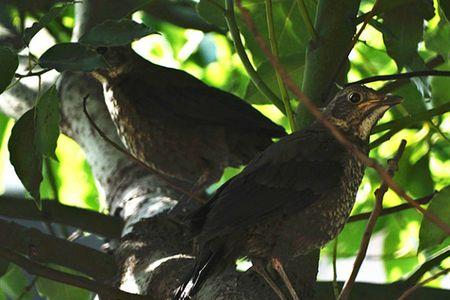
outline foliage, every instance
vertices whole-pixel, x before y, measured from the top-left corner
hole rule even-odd
[[[26,46],[40,30],[46,30],[55,38],[56,44],[39,57],[38,66],[62,71],[89,71],[106,66],[106,62],[94,49],[100,46],[119,46],[134,42],[134,49],[143,56],[161,64],[182,69],[210,84],[239,95],[278,123],[287,127],[287,120],[248,77],[229,36],[218,33],[207,33],[178,27],[164,20],[156,19],[143,10],[133,15],[133,21],[121,18],[141,7],[147,1],[126,1],[108,10],[119,20],[106,20],[95,27],[77,43],[68,43],[74,20],[72,4],[31,8],[9,5],[0,12],[0,25],[9,24],[22,34],[22,40]],[[347,79],[351,81],[375,75],[427,69],[426,62],[440,54],[445,61],[435,69],[450,70],[450,9],[448,1],[411,0],[381,1],[375,17],[369,24],[351,53]],[[20,179],[33,198],[38,200],[41,196],[59,198],[63,202],[96,210],[101,210],[92,175],[78,146],[59,134],[58,100],[56,90],[52,87],[40,96],[35,107],[16,121],[9,140],[10,159]],[[371,156],[383,164],[393,155],[401,139],[405,139],[409,142],[394,178],[411,195],[418,198],[438,190],[427,209],[449,223],[450,150],[450,113],[442,112],[437,116],[406,125],[389,139],[371,151]],[[374,234],[382,239],[375,254],[384,266],[387,281],[398,280],[406,276],[426,259],[449,247],[443,232],[412,209],[379,218]],[[304,82],[305,74],[306,56],[311,47],[320,47],[320,43],[314,40],[297,0],[273,1],[275,41],[281,63],[299,86]],[[404,97],[406,101],[386,115],[381,122],[400,120],[406,116],[413,116],[450,102],[450,78],[441,77],[415,79],[395,89],[395,93]],[[236,16],[247,54],[256,68],[258,75],[277,96],[282,97],[274,70],[242,18],[240,11],[236,10]],[[17,298],[29,282],[18,267],[0,262],[0,289],[7,297]],[[337,250],[338,258],[355,257],[366,222],[361,221],[348,224],[340,235]],[[197,7],[199,15],[219,29],[227,29],[225,0],[199,0]],[[375,190],[380,186],[380,180],[373,170],[368,170],[361,186],[353,214],[370,211],[373,207]],[[11,85],[18,66],[17,51],[1,46],[0,51],[0,94]],[[265,0],[242,0],[243,6],[248,9],[262,36],[269,42]],[[61,293],[79,293],[59,284],[39,279],[37,286],[39,293],[50,299],[64,299]],[[358,16],[347,18],[353,22],[346,25],[353,28],[373,6],[374,0],[364,0],[360,3]],[[386,208],[404,203],[395,193],[387,192],[384,202]],[[305,0],[308,16],[315,18],[320,0]],[[321,252],[322,257],[332,258],[333,246],[331,242]],[[25,29],[19,20],[23,17],[37,21]],[[221,182],[240,171],[227,169]],[[389,128],[372,136],[373,141],[389,132]],[[57,157],[60,162],[51,161],[43,167],[45,159]],[[33,290],[23,299],[31,299],[37,291]],[[80,293],[76,299],[88,299],[89,295]],[[52,172],[56,179],[56,192],[50,176]],[[372,83],[371,87],[380,88],[385,83]],[[7,126],[1,126],[1,136],[7,133]],[[328,52],[339,53],[343,50],[330,48]],[[320,86],[326,87],[328,82],[315,82]],[[330,65],[320,67],[330,72]],[[173,5],[184,5],[179,0]],[[297,105],[293,95],[288,96]],[[32,68],[36,62],[30,58]]]

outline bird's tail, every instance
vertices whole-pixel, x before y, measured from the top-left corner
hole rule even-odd
[[[197,293],[202,285],[213,271],[215,270],[222,256],[222,251],[211,251],[208,253],[204,253],[200,255],[197,261],[193,270],[186,279],[182,285],[181,285],[175,290],[173,300],[185,300],[189,299]]]

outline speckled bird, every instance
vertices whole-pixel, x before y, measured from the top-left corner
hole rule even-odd
[[[227,182],[218,190],[210,201],[199,209],[192,217],[193,228],[197,233],[198,254],[195,267],[188,279],[175,292],[177,300],[188,299],[196,293],[206,279],[234,262],[239,257],[246,256],[251,259],[254,268],[269,284],[280,299],[298,299],[297,293],[291,283],[283,267],[282,257],[304,255],[323,246],[335,237],[342,229],[355,202],[356,194],[364,173],[364,165],[352,154],[347,151],[331,134],[320,121],[316,121],[308,127],[281,139],[259,155],[239,174]],[[370,132],[377,122],[390,107],[400,102],[402,98],[382,94],[363,86],[353,85],[341,90],[325,109],[324,115],[329,122],[335,126],[363,153],[369,153],[368,143]],[[282,286],[275,282],[283,282]]]
[[[237,167],[247,163],[256,155],[272,144],[272,139],[286,135],[283,128],[275,124],[243,100],[232,94],[209,86],[184,71],[165,67],[151,63],[128,48],[99,48],[98,52],[104,56],[110,67],[93,72],[94,77],[102,83],[107,106],[121,138],[131,153],[141,160],[167,175],[193,184],[200,188],[219,179],[225,167],[230,166]]]

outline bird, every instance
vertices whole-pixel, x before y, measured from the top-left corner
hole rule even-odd
[[[354,204],[358,188],[361,182],[365,167],[357,158],[339,143],[321,121],[316,120],[309,126],[282,138],[255,157],[240,173],[223,184],[206,204],[189,216],[189,222],[195,235],[196,263],[184,282],[174,291],[174,299],[178,300],[189,299],[197,293],[206,279],[219,273],[229,265],[233,265],[238,257],[248,257],[252,262],[254,270],[260,274],[280,299],[300,299],[283,267],[282,257],[296,257],[320,248],[337,236],[344,226]],[[354,146],[365,154],[369,152],[368,142],[371,130],[387,110],[402,101],[401,97],[381,93],[362,85],[350,85],[337,93],[324,109],[323,114],[326,120],[337,128]]]
[[[284,128],[274,123],[250,105],[235,95],[207,85],[187,72],[154,64],[143,58],[128,47],[100,47],[96,49],[106,60],[108,67],[93,71],[92,75],[102,84],[106,103],[113,121],[123,142],[135,157],[168,176],[195,186],[199,190],[218,180],[221,176],[225,167],[239,167],[248,163],[252,158],[271,144],[273,138],[278,138],[286,135]]]

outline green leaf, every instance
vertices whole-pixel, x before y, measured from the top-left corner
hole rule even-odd
[[[444,241],[447,236],[445,232],[429,220],[424,217],[420,228],[419,239],[419,251],[438,245]],[[427,211],[433,214],[445,222],[445,223],[450,224],[450,186],[447,186],[436,194],[431,201],[431,203],[427,209]]]
[[[156,33],[157,32],[143,24],[138,23],[128,19],[123,19],[119,20],[108,20],[100,24],[93,27],[93,28],[80,38],[79,42],[91,46],[98,47],[102,46],[106,47],[126,45],[132,43],[132,42],[148,35]]]
[[[0,46],[0,64],[1,68],[0,77],[0,94],[8,87],[14,77],[16,71],[18,67],[18,57],[16,52],[9,48]]]
[[[59,100],[55,86],[52,86],[40,96],[35,107],[26,112],[14,125],[8,145],[10,153],[10,160],[15,169],[18,176],[25,187],[36,201],[39,208],[40,206],[40,185],[42,181],[42,165],[44,156],[50,157],[57,160],[55,153],[56,145],[59,134],[60,113],[59,110]]]
[[[55,45],[46,51],[39,59],[39,64],[44,68],[53,68],[60,72],[65,71],[80,71],[89,72],[101,68],[106,68],[107,64],[102,56],[91,49],[78,43],[61,43]]]
[[[0,258],[0,277],[1,277],[5,274],[6,274],[7,271],[9,266],[9,261],[3,260],[5,259]]]
[[[450,45],[449,41],[450,33],[450,21],[446,21],[441,18],[441,19],[435,28],[431,31],[427,31],[424,38],[427,49],[432,50],[446,57],[450,52]]]
[[[383,38],[389,55],[394,59],[397,64],[399,69],[411,63],[417,53],[418,44],[422,39],[423,34],[424,16],[419,10],[419,6],[408,3],[409,4],[400,6],[388,12],[383,15],[384,23],[393,35],[383,34]],[[413,2],[420,2],[417,0]]]
[[[26,112],[15,124],[12,130],[8,145],[10,156],[10,160],[19,178],[24,186],[35,200],[39,208],[40,206],[39,186],[42,180],[42,155],[37,151],[37,147],[35,139],[36,134],[35,121],[35,113],[33,108]]]
[[[66,5],[52,7],[49,11],[40,18],[38,22],[34,22],[31,26],[24,29],[23,36],[22,38],[25,44],[28,45],[33,37],[42,29],[45,27],[52,21],[59,16],[62,15],[67,7],[67,3]]]
[[[18,299],[18,298],[29,284],[29,282],[24,274],[20,268],[13,264],[10,264],[7,272],[4,276],[0,278],[0,290],[4,292],[8,299]],[[22,300],[31,300],[35,294],[33,290],[23,296]]]
[[[297,81],[302,82],[305,60],[305,52],[295,54],[285,57],[281,57],[280,61],[285,68],[289,75]],[[274,93],[281,97],[281,95],[275,72],[271,63],[267,61],[261,64],[258,68],[257,71],[262,80],[269,86]],[[270,104],[271,102],[266,99],[259,91],[252,82],[249,82],[245,94],[245,100],[250,103],[255,104]],[[292,94],[289,95],[292,97]]]
[[[227,28],[227,24],[224,15],[224,0],[200,0],[196,7],[198,14],[207,22],[215,25],[221,28]]]
[[[80,300],[87,299],[85,300],[91,299],[91,293],[88,291],[68,285],[60,283],[40,277],[36,283],[36,287],[38,291],[39,295],[49,300],[70,300],[75,299]],[[54,269],[73,274],[78,274],[71,270],[63,267],[59,266],[52,265],[51,267]]]
[[[59,105],[59,100],[55,86],[51,86],[38,100],[36,106],[36,144],[38,148],[37,151],[41,154],[54,159],[57,160],[55,153],[56,146],[59,133],[60,114]]]

